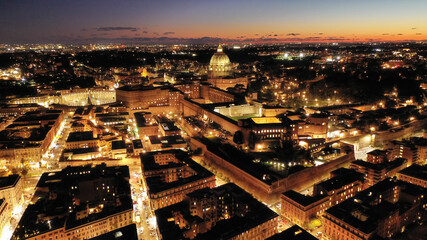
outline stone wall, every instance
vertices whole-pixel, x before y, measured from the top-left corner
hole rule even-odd
[[[302,170],[292,174],[287,177],[273,183],[274,184],[269,185],[251,175],[220,157],[207,149],[206,145],[193,138],[191,140],[191,148],[194,149],[201,148],[204,156],[204,162],[208,165],[213,167],[220,173],[245,190],[250,193],[256,198],[268,204],[272,204],[280,201],[281,193],[292,189],[298,191],[309,187],[325,178],[329,177],[330,172],[340,167],[345,167],[349,165],[351,161],[355,161],[354,152],[341,156],[322,165]]]

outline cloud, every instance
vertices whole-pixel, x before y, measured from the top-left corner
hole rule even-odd
[[[171,35],[175,34],[175,32],[164,32],[163,35]]]
[[[384,33],[381,35],[389,35],[389,33]]]
[[[416,33],[416,35],[422,35],[422,33]]]
[[[404,35],[402,33],[398,33],[400,34],[396,34],[399,35]]]
[[[120,44],[129,43],[133,43],[162,44],[175,44],[179,43],[190,44],[218,44],[219,42],[232,41],[232,40],[212,37],[192,38],[178,38],[162,36],[163,37],[134,37],[122,36],[118,38],[105,38],[97,36],[93,36],[90,38],[82,39],[78,41],[83,43],[88,42],[111,43],[122,43]],[[242,40],[233,40],[236,42],[240,42]]]
[[[418,28],[412,27],[411,30],[416,30]]]
[[[258,40],[270,42],[271,41],[276,41],[279,39],[275,38],[261,38]]]
[[[321,40],[328,41],[347,41],[352,39],[340,38],[326,38]]]
[[[294,36],[301,35],[299,33],[288,33],[287,36]]]
[[[325,33],[319,32],[321,33],[316,33],[319,35],[323,35]]]
[[[143,31],[144,34],[147,34],[149,32],[147,31]]]
[[[148,37],[143,37],[143,30],[137,32],[139,33],[128,34],[128,32],[120,32],[119,37],[111,37],[113,32],[96,32],[97,33],[83,38],[80,36],[69,39],[67,41],[75,43],[91,43],[95,42],[102,43],[136,44],[207,44],[230,43],[230,44],[237,43],[301,43],[305,42],[309,43],[324,42],[366,42],[385,41],[381,38],[372,38],[368,39],[355,37],[348,38],[344,36],[337,36],[321,35],[318,33],[312,33],[311,36],[300,36],[290,35],[285,33],[283,37],[279,34],[254,34],[256,37],[250,37],[242,35],[239,35],[233,38],[223,38],[215,36],[196,38],[190,38],[174,37],[174,35],[164,35],[164,33],[150,32],[154,36]],[[109,33],[109,36],[104,36],[105,33]],[[385,34],[392,36],[391,32]],[[59,37],[56,36],[55,39]]]
[[[81,31],[87,31],[87,29],[86,28],[82,28]]]
[[[99,27],[101,28],[97,28],[97,31],[130,31],[134,32],[138,30],[139,30],[139,28],[131,27]]]
[[[274,36],[278,36],[278,34],[274,34]]]

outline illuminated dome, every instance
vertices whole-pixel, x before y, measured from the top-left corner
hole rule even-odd
[[[222,77],[229,76],[231,73],[231,63],[228,57],[223,51],[223,49],[221,45],[219,45],[217,51],[212,57],[210,61],[209,68],[209,76],[212,78]]]
[[[210,66],[224,66],[231,65],[231,63],[227,55],[224,53],[221,45],[219,45],[219,46],[216,53],[213,55],[210,61]]]

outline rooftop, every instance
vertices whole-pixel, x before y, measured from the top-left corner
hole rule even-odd
[[[291,227],[266,239],[267,240],[317,240],[317,238],[312,235],[299,226],[297,225],[295,225]]]
[[[0,132],[0,148],[18,148],[35,146],[39,146],[46,137],[49,132],[52,128],[52,126],[43,126],[45,127],[40,127],[24,129],[7,129]]]
[[[415,164],[412,165],[400,171],[399,173],[402,174],[416,178],[426,181],[427,181],[427,165],[423,165],[423,166]]]
[[[327,210],[326,213],[331,215],[341,220],[367,234],[373,232],[378,225],[378,221],[386,218],[397,211],[404,212],[409,209],[409,205],[413,204],[413,198],[407,196],[413,196],[417,197],[426,193],[426,189],[409,183],[389,178],[388,178],[363,191],[357,193],[355,197],[349,199]],[[395,203],[388,202],[386,195],[395,188],[400,189],[399,200]]]
[[[21,177],[19,175],[15,174],[4,177],[0,177],[0,190],[7,188],[14,187]]]
[[[317,185],[321,187],[327,191],[331,191],[334,190],[339,189],[347,185],[357,181],[363,181],[363,174],[357,172],[353,170],[352,172],[347,172],[346,174],[337,176],[317,184]]]
[[[94,140],[93,133],[92,131],[85,131],[83,132],[71,132],[68,137],[67,140],[67,142],[81,141]]]
[[[136,224],[132,224],[126,226],[107,233],[101,235],[87,240],[138,240]]]
[[[82,107],[78,107],[74,113],[74,115],[82,115],[84,111],[84,108]]]
[[[413,138],[406,139],[399,141],[397,140],[391,141],[396,144],[401,144],[410,147],[423,146],[427,146],[427,138],[417,137],[411,137]]]
[[[184,144],[185,142],[183,138],[179,135],[169,136],[163,136],[159,137],[155,135],[151,135],[153,136],[149,136],[149,141],[150,139],[151,144],[161,144],[165,146],[177,144]]]
[[[179,131],[180,129],[171,122],[163,122],[161,123],[160,124],[160,125],[164,131]]]
[[[328,118],[328,115],[323,113],[312,113],[314,114],[310,114],[308,118]]]
[[[99,150],[99,148],[79,148],[75,149],[70,149],[64,150],[64,153],[68,153],[79,154],[91,153],[98,152]]]
[[[132,141],[134,149],[139,149],[143,148],[143,145],[141,140],[139,139],[134,140]]]
[[[157,87],[149,86],[145,86],[141,85],[133,86],[128,85],[121,87],[116,90],[127,91],[139,91],[150,90],[157,89]]]
[[[368,155],[377,156],[385,156],[387,152],[385,151],[376,149],[376,150],[371,151],[367,153]]]
[[[14,121],[14,123],[25,122],[30,122],[47,121],[53,121],[57,119],[60,115],[59,113],[57,114],[53,114],[39,115],[35,115],[27,114],[18,118]]]
[[[144,112],[135,112],[134,114],[135,120],[137,124],[138,127],[142,127],[146,125],[147,123],[145,117],[146,114],[150,114],[152,113]]]
[[[233,183],[229,183],[213,189],[202,189],[197,191],[207,191],[219,197],[222,196],[232,196],[234,204],[242,204],[247,206],[247,213],[244,215],[232,215],[230,219],[225,219],[217,221],[215,225],[209,231],[196,235],[195,240],[230,239],[269,220],[276,218],[278,215],[263,204],[254,198],[248,193]],[[155,211],[160,234],[164,240],[175,239],[184,239],[183,234],[186,229],[181,229],[176,225],[174,221],[169,221],[173,215],[172,211],[178,211],[182,213],[185,219],[190,221],[203,222],[204,220],[197,216],[192,216],[189,211],[189,202],[185,201],[163,208],[159,209]]]
[[[345,201],[326,210],[326,212],[350,225],[359,230],[367,234],[368,234],[376,230],[379,219],[383,219],[391,215],[398,210],[397,206],[387,201],[383,201],[377,205],[372,205],[366,204],[362,202],[360,203],[356,201],[352,198]]]
[[[126,149],[126,142],[124,140],[120,140],[118,141],[112,141],[112,150],[122,149]]]
[[[67,229],[74,228],[87,223],[101,219],[120,212],[132,210],[132,202],[130,194],[129,175],[129,168],[125,166],[106,167],[105,163],[94,167],[89,166],[67,167],[58,172],[43,173],[36,187],[36,192],[33,198],[37,199],[35,203],[28,206],[23,215],[13,235],[14,239],[26,237],[32,237],[64,227]],[[94,210],[82,217],[77,217],[77,212],[85,211],[89,208]],[[96,190],[100,184],[108,186],[109,191]]]
[[[149,189],[150,193],[157,193],[163,191],[193,182],[197,181],[201,179],[208,178],[214,176],[211,172],[206,169],[198,164],[190,158],[188,154],[181,150],[166,150],[168,151],[153,152],[149,152],[141,155],[142,168],[144,173],[151,171],[173,169],[190,168],[181,171],[190,171],[194,173],[190,176],[184,177],[179,177],[176,181],[170,182],[165,182],[163,178],[159,176],[149,177],[146,178],[147,185]],[[166,164],[161,165],[155,162],[155,155],[161,155],[163,154],[171,154],[175,157],[177,161],[170,161]]]
[[[386,170],[390,170],[398,167],[405,163],[407,160],[403,158],[396,158],[394,161],[390,162],[386,162],[378,164],[375,164],[361,160],[357,160],[350,163],[352,164],[375,170],[377,171]]]
[[[118,117],[123,116],[127,116],[130,114],[127,112],[112,112],[108,113],[104,113],[96,114],[96,118],[107,118]]]
[[[4,109],[5,108],[13,109],[14,108],[25,108],[32,107],[37,108],[41,107],[41,106],[35,103],[25,103],[23,104],[0,104],[0,108]]]
[[[314,196],[304,195],[297,192],[293,190],[289,190],[285,192],[284,191],[283,195],[292,200],[305,207],[309,205],[319,201],[327,197],[326,195],[318,195]]]
[[[255,118],[251,118],[252,121],[256,124],[270,124],[283,123],[276,117],[257,117]]]

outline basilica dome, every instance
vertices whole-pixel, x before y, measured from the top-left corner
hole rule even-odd
[[[231,63],[227,55],[224,53],[221,45],[219,45],[219,46],[216,53],[212,56],[210,62],[210,66],[214,66],[212,65],[219,66],[223,66],[230,65]]]
[[[217,51],[212,57],[210,61],[209,68],[210,77],[224,77],[230,75],[231,71],[231,63],[228,57],[223,51],[223,49],[221,45],[219,45]]]

